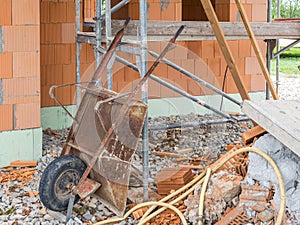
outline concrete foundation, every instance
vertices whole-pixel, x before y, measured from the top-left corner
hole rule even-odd
[[[286,191],[286,204],[289,210],[296,212],[300,212],[300,170],[300,158],[294,153],[271,135],[267,134],[255,141],[254,147],[259,149],[265,152],[275,161],[281,172],[284,180]],[[275,193],[274,200],[278,210],[280,201],[278,182],[277,178],[273,169],[267,162],[267,161],[258,155],[253,153],[249,153],[248,178],[259,181],[263,185],[270,188],[270,182],[275,185]]]
[[[53,106],[55,107],[47,107],[41,108],[41,125],[43,129],[49,128],[54,129],[62,129],[70,127],[73,121],[72,120],[62,108],[58,106]],[[72,115],[75,115],[76,110],[76,106],[74,105],[70,105],[65,107],[70,111]]]
[[[11,161],[20,160],[38,160],[42,155],[42,128],[36,128],[32,129],[20,130],[9,131],[5,131],[0,133],[0,167],[8,166]]]
[[[172,98],[149,99],[149,110],[148,108],[149,117],[169,116],[174,115],[187,115],[191,113],[198,114],[202,115],[207,113],[211,113],[211,111],[191,101],[184,97],[176,97]],[[58,106],[53,107],[45,107],[41,109],[41,123],[43,129],[49,128],[54,129],[62,129],[70,127],[72,123],[72,119],[68,116],[62,108]],[[208,96],[199,96],[198,98],[203,101],[217,109],[219,109],[221,104],[222,98],[220,95],[210,95]],[[224,98],[223,103],[222,111],[229,112],[241,112],[240,107]],[[251,99],[256,100],[261,100],[265,97],[263,92],[254,92],[250,93]],[[65,106],[75,116],[76,109],[76,105]],[[241,99],[239,94],[231,94],[232,97],[240,101]]]

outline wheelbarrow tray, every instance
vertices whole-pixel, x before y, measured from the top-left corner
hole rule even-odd
[[[125,212],[132,158],[137,146],[144,122],[147,110],[147,105],[132,98],[129,103],[127,112],[117,127],[114,127],[114,131],[112,136],[107,142],[105,146],[100,153],[89,175],[89,178],[101,184],[101,187],[94,193],[107,207],[118,215],[122,215]],[[119,114],[122,106],[127,100],[127,96],[122,97],[106,102],[105,100],[117,97],[117,93],[106,89],[87,89],[75,118],[77,122],[74,122],[70,131],[62,154],[73,154],[80,158],[88,165],[92,158],[99,149],[99,147],[109,128],[112,127],[116,118]],[[99,101],[103,102],[96,110],[95,107]]]

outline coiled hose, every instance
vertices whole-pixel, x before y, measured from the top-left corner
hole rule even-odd
[[[196,177],[190,182],[176,191],[157,202],[147,202],[139,204],[127,212],[122,218],[110,219],[93,224],[95,225],[99,225],[119,222],[126,219],[130,214],[139,208],[147,206],[151,206],[146,212],[141,219],[138,225],[142,225],[162,212],[168,208],[172,209],[177,213],[181,220],[184,225],[188,224],[187,223],[182,213],[175,207],[172,205],[187,197],[190,193],[194,191],[195,187],[203,183],[206,176],[207,178],[205,183],[207,184],[202,187],[201,196],[202,196],[199,205],[199,215],[202,216],[204,209],[204,198],[205,194],[202,194],[202,192],[205,192],[206,188],[210,175],[214,173],[223,165],[232,158],[241,153],[249,152],[253,152],[261,156],[268,161],[273,168],[276,174],[279,183],[280,195],[280,205],[277,218],[276,219],[275,225],[281,225],[284,216],[284,212],[286,204],[286,200],[285,189],[283,180],[282,176],[278,167],[271,157],[264,152],[258,149],[250,147],[246,147],[233,151],[229,152],[222,158],[218,160],[213,164],[209,166],[206,170]],[[178,195],[180,196],[168,203],[164,202],[168,200]],[[151,213],[157,206],[161,206],[163,207]],[[198,224],[203,224],[202,217]],[[181,194],[179,193],[184,192]]]

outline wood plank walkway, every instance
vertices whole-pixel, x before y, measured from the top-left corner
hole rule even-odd
[[[289,148],[299,156],[300,156],[300,100],[276,100],[254,101],[249,101],[247,100],[243,102],[242,110],[247,116],[253,120],[281,142]]]

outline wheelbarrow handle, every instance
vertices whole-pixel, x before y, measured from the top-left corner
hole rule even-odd
[[[132,93],[131,92],[128,92],[120,94],[119,95],[108,98],[104,100],[100,101],[97,102],[94,109],[95,109],[95,112],[96,110],[97,112],[102,104],[110,102],[126,96],[128,96]]]
[[[81,86],[81,84],[94,83],[96,82],[81,82],[79,83],[71,83],[67,84],[55,85],[51,86],[49,90],[49,95],[58,105],[62,107],[62,108],[67,114],[70,118],[77,123],[76,119],[75,118],[71,113],[59,100],[55,95],[54,92],[55,89],[64,87],[73,86],[80,87],[78,88],[84,89],[88,89],[87,87]]]

